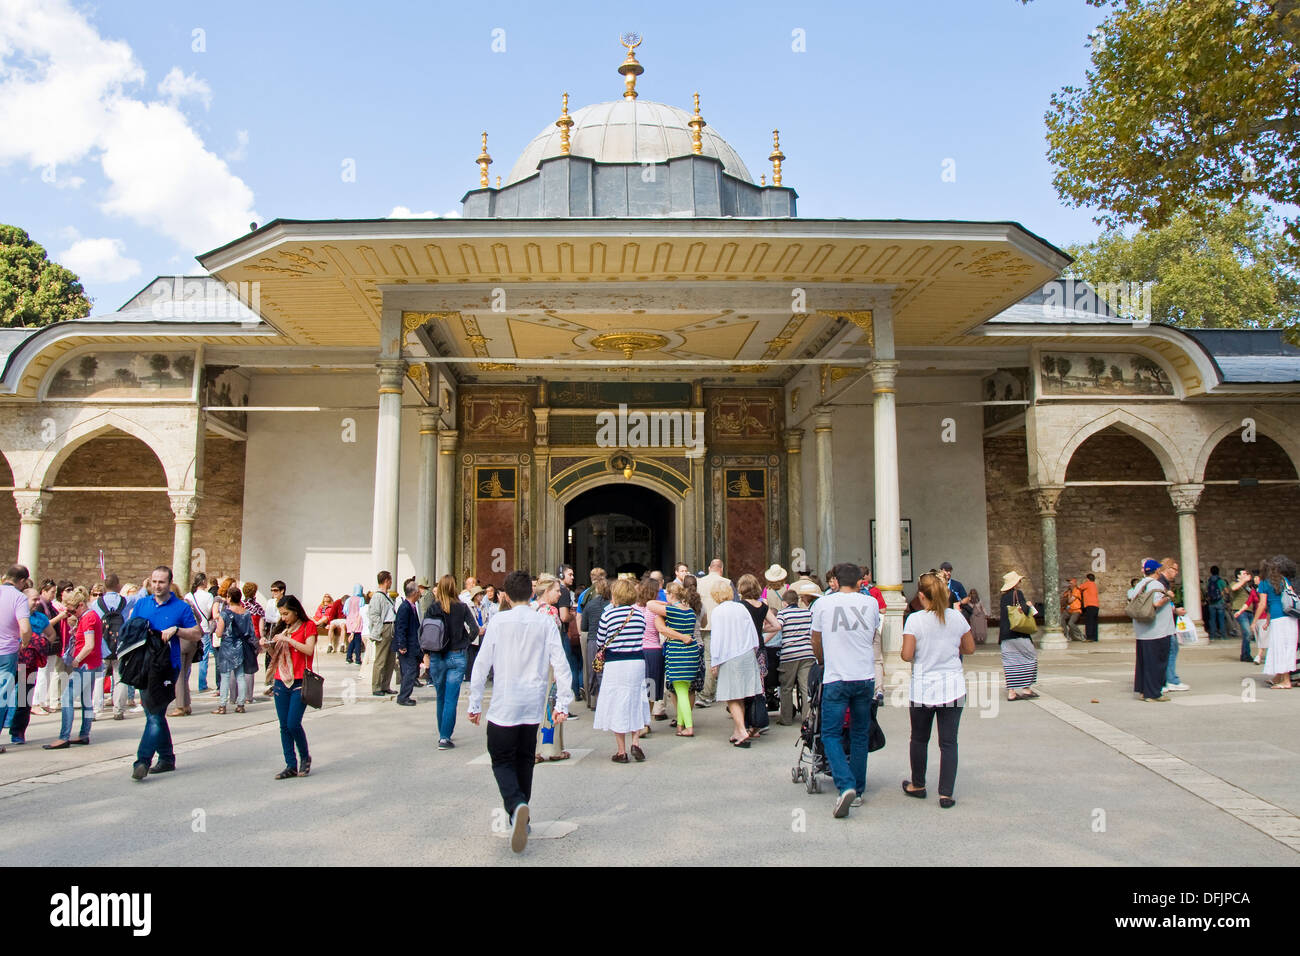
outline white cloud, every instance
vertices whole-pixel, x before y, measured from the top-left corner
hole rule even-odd
[[[158,85],[158,92],[167,99],[170,105],[177,106],[181,100],[191,97],[199,99],[206,109],[210,108],[212,95],[210,86],[195,74],[187,75],[178,67],[173,67]]]
[[[238,130],[236,133],[237,146],[233,149],[226,152],[222,157],[228,162],[234,162],[241,161],[246,158],[247,152],[247,147],[250,139],[248,130]]]
[[[125,243],[119,238],[89,238],[78,240],[66,250],[55,257],[57,261],[71,270],[83,281],[118,282],[133,278],[141,272],[140,262],[125,256]]]
[[[461,215],[460,211],[453,210],[439,214],[431,210],[420,212],[414,212],[406,206],[398,205],[393,208],[386,218],[459,218]]]
[[[254,211],[252,190],[207,148],[179,107],[180,99],[196,97],[207,103],[212,92],[205,82],[174,68],[157,88],[167,101],[148,101],[131,92],[144,83],[145,74],[126,42],[105,39],[67,0],[0,0],[0,143],[0,164],[14,160],[57,173],[52,180],[75,187],[78,181],[57,168],[92,158],[98,159],[109,184],[101,210],[131,220],[171,238],[191,253],[208,250],[246,232],[247,222],[263,218]]]

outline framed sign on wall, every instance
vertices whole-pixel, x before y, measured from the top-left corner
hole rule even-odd
[[[911,520],[904,518],[900,522],[902,583],[911,583],[914,579],[912,555]],[[872,577],[874,582],[878,580],[877,569],[878,565],[876,521],[871,518],[870,525],[872,563]]]

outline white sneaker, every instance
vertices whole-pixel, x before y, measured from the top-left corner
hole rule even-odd
[[[136,704],[130,708],[129,712],[134,713],[138,713],[143,712],[143,708],[141,704]]]
[[[519,804],[513,815],[512,824],[511,850],[516,853],[521,853],[526,846],[529,833],[529,809],[527,803]]]
[[[1166,693],[1173,692],[1189,691],[1191,689],[1189,684],[1184,683],[1180,683],[1176,684],[1168,685],[1162,689]]]
[[[864,801],[862,796],[857,796],[850,802],[850,807],[854,808],[858,808],[862,806]]]
[[[843,818],[847,816],[852,802],[857,796],[856,790],[850,788],[839,795],[833,810],[833,817],[838,818]]]

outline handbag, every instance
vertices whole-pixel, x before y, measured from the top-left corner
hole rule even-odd
[[[1286,616],[1293,618],[1300,618],[1300,596],[1298,596],[1290,581],[1284,578],[1284,587],[1280,597],[1283,610]]]
[[[873,698],[871,705],[871,727],[869,736],[868,751],[873,752],[883,749],[886,744],[886,737],[877,719],[877,714],[880,703],[880,698]]]
[[[608,645],[619,635],[636,609],[633,607],[626,616],[616,632],[611,637],[601,644],[592,660],[592,669],[595,674],[601,674],[605,663],[605,652]]]
[[[1024,635],[1031,635],[1037,632],[1037,624],[1033,616],[1029,614],[1020,606],[1019,598],[1020,596],[1018,590],[1013,596],[1013,602],[1008,607],[1007,612],[1009,627],[1012,632]]]
[[[304,669],[304,673],[302,681],[302,698],[305,704],[315,709],[320,709],[323,705],[323,696],[324,678],[308,665]]]

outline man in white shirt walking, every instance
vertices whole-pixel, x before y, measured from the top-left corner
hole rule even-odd
[[[836,818],[847,817],[850,806],[861,806],[865,787],[872,700],[875,686],[873,638],[881,623],[878,602],[872,597],[856,590],[862,571],[850,562],[835,565],[830,576],[837,582],[838,590],[816,601],[813,607],[811,639],[814,655],[824,666],[821,705],[823,747],[839,794],[833,812]],[[842,728],[846,711],[850,716],[850,754],[844,754]]]
[[[468,712],[469,720],[478,726],[482,715],[482,703],[488,672],[494,671],[492,696],[488,713],[487,742],[493,770],[512,828],[511,849],[518,854],[526,846],[538,728],[544,717],[549,679],[548,667],[553,669],[558,692],[552,720],[559,725],[567,718],[568,708],[572,701],[571,674],[559,632],[552,619],[533,610],[528,604],[533,592],[532,579],[527,571],[515,570],[505,577],[504,590],[513,606],[498,613],[489,622],[472,672]]]

